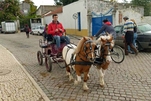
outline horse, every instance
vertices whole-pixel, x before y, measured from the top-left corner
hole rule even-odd
[[[110,54],[110,52],[114,45],[113,37],[111,34],[107,34],[109,35],[101,36],[96,40],[96,43],[100,45],[101,46],[97,49],[97,53],[96,57],[97,56],[96,60],[100,62],[95,64],[98,70],[99,74],[99,83],[101,87],[104,87],[104,78],[106,69],[108,68],[110,63],[112,60]]]
[[[66,67],[66,72],[69,77],[69,81],[73,80],[73,76],[71,74],[71,69],[72,67],[76,74],[76,80],[75,78],[74,84],[76,85],[81,82],[81,74],[84,74],[83,82],[84,80],[83,86],[83,90],[87,90],[89,89],[87,85],[87,81],[89,78],[89,70],[95,59],[95,51],[96,45],[94,41],[93,43],[93,39],[89,37],[82,37],[80,41],[78,42],[77,46],[73,45],[68,45],[64,47],[62,53],[64,61],[65,59]]]

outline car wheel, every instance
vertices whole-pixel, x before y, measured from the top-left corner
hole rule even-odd
[[[144,50],[143,49],[138,41],[136,41],[136,47],[138,51]]]

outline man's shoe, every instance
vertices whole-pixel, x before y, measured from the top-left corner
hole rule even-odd
[[[124,54],[127,55],[129,54]]]

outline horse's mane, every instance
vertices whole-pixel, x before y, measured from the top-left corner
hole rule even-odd
[[[102,46],[102,40],[111,40],[112,42],[113,38],[112,35],[107,35],[109,36],[106,35],[104,36],[100,36],[97,41],[98,44],[99,42]]]
[[[78,42],[77,47],[75,51],[76,54],[79,53],[79,52],[82,47],[82,46],[86,40],[91,39],[88,37],[82,37],[80,41]]]

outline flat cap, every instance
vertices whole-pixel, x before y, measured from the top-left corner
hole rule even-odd
[[[124,19],[130,19],[126,16],[124,17],[122,18]]]

